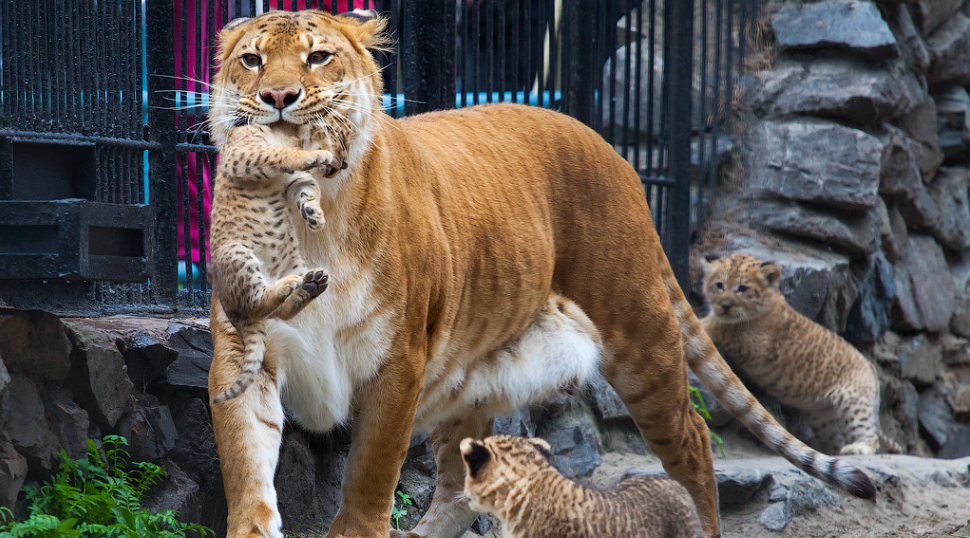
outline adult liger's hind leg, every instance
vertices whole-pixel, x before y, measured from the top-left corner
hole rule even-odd
[[[453,421],[449,421],[441,425],[430,434],[437,465],[437,474],[436,487],[431,505],[412,532],[404,533],[391,531],[391,538],[416,538],[420,537],[437,538],[457,538],[463,535],[476,518],[478,514],[469,508],[467,502],[461,495],[464,486],[465,468],[459,448],[461,440],[467,437],[481,439],[492,434],[492,419],[480,413],[472,413]]]

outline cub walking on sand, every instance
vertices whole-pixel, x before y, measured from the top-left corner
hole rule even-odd
[[[550,464],[550,446],[545,440],[497,435],[478,441],[466,437],[461,443],[460,448],[466,468],[464,495],[472,509],[493,514],[501,520],[503,538],[698,538],[702,536],[702,526],[691,497],[683,486],[669,478],[641,476],[629,478],[607,490],[592,489],[568,479]]]
[[[852,454],[872,454],[880,448],[880,439],[891,452],[903,452],[896,443],[880,434],[878,424],[879,384],[874,366],[850,344],[835,334],[798,313],[788,304],[779,289],[782,268],[771,262],[764,262],[747,254],[735,254],[724,258],[703,260],[704,280],[703,290],[711,311],[701,322],[705,330],[720,350],[731,359],[732,366],[738,367],[770,395],[783,403],[802,410],[807,423],[814,431],[820,450],[827,453]]]
[[[213,399],[214,404],[238,397],[252,384],[262,366],[266,347],[265,319],[272,317],[287,320],[295,316],[311,301],[326,289],[329,276],[324,268],[309,268],[301,255],[294,222],[289,215],[293,207],[297,207],[309,230],[318,230],[323,224],[319,184],[309,171],[319,168],[326,177],[333,173],[337,159],[330,150],[308,151],[294,148],[311,146],[311,132],[307,126],[298,128],[283,124],[273,128],[263,125],[235,126],[220,135],[221,159],[215,181],[211,221],[211,260],[213,287],[231,323],[241,337],[244,349],[239,375],[234,384]]]

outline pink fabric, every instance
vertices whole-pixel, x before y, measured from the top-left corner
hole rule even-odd
[[[196,95],[196,103],[201,102],[201,94],[207,93],[214,50],[210,50],[208,35],[210,16],[214,33],[221,30],[223,17],[221,3],[208,0],[174,0],[174,42],[176,89]],[[212,165],[215,161],[214,156],[198,153],[186,153],[184,157],[185,170],[188,180],[188,219],[190,224],[189,245],[190,258],[186,257],[184,200],[182,190],[183,166],[177,167],[176,176],[177,182],[178,248],[180,260],[199,263],[203,249],[208,262],[208,234],[210,222]],[[270,9],[294,10],[317,9],[332,11],[331,0],[269,0]],[[176,119],[179,128],[191,128],[205,120],[200,109],[190,109],[183,120],[179,114]],[[198,205],[199,195],[196,179],[201,168],[204,228],[204,245],[200,242]],[[334,0],[340,12],[364,7],[365,0]],[[186,11],[186,32],[183,40],[181,25],[183,6]],[[201,45],[196,43],[196,32],[197,24],[203,37]],[[184,46],[186,54],[186,65],[182,65],[182,52]],[[201,18],[197,20],[196,9],[199,2]],[[235,18],[241,14],[230,12],[228,20]],[[198,62],[199,54],[203,60]]]

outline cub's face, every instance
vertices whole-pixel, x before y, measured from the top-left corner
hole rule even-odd
[[[382,86],[379,67],[367,49],[381,46],[385,39],[382,33],[385,23],[373,12],[356,12],[348,16],[334,16],[324,12],[312,10],[293,13],[274,11],[249,19],[238,19],[229,23],[220,33],[219,70],[213,79],[210,117],[213,139],[222,145],[231,127],[248,124],[271,125],[281,122],[296,125],[315,123],[337,129],[361,132],[367,119],[379,109]]]
[[[502,435],[488,437],[481,441],[466,438],[459,445],[466,468],[464,495],[473,510],[497,514],[503,506],[512,485],[538,471],[550,467],[551,447],[546,441],[536,438],[529,439]]]
[[[744,254],[735,254],[730,256],[710,261],[703,261],[704,279],[703,291],[713,313],[718,320],[724,323],[739,323],[758,317],[773,307],[773,298],[778,292],[781,270],[779,266],[770,262],[764,262],[752,256]]]

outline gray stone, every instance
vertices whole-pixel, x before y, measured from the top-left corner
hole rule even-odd
[[[6,433],[0,432],[0,506],[12,510],[20,493],[26,477],[28,469],[27,460],[15,450],[12,442]]]
[[[925,36],[930,35],[945,22],[964,4],[964,0],[914,0],[913,6],[916,13],[920,31]]]
[[[905,62],[906,67],[911,71],[918,73],[924,73],[930,66],[930,56],[925,44],[913,20],[909,10],[905,3],[901,3],[886,11],[894,15],[895,23],[890,25],[893,31]]]
[[[776,502],[771,504],[763,510],[758,519],[759,523],[769,530],[780,532],[784,530],[790,522],[791,518],[786,509],[786,503],[782,502]]]
[[[803,114],[835,118],[861,125],[868,125],[907,113],[926,98],[926,92],[915,75],[899,68],[874,66],[870,64],[848,60],[817,61],[810,66],[808,73],[797,82],[791,84],[779,95],[775,104],[777,111],[783,114]]]
[[[883,405],[887,407],[886,411],[888,415],[899,427],[899,435],[892,437],[905,449],[916,446],[919,441],[919,395],[912,383],[891,378],[885,387],[882,395]]]
[[[937,119],[937,109],[936,104],[932,97],[927,96],[925,100],[912,109],[909,113],[900,118],[899,125],[913,142],[909,147],[912,152],[924,181],[928,181],[933,178],[944,157],[940,147]]]
[[[922,393],[919,399],[919,424],[934,448],[938,449],[947,443],[948,438],[953,421],[952,411],[944,396],[939,389],[935,387]]]
[[[908,246],[908,230],[904,219],[896,206],[893,205],[886,208],[886,217],[888,220],[888,233],[883,233],[881,239],[884,254],[891,263],[898,263],[904,255],[904,248]]]
[[[772,29],[782,50],[795,50],[832,49],[852,52],[870,59],[884,59],[898,54],[897,43],[886,22],[873,4],[856,0],[824,0],[815,3],[797,4],[784,4],[771,18]]]
[[[589,381],[587,388],[584,392],[585,397],[600,420],[628,419],[630,416],[629,412],[611,385],[598,373],[595,373]]]
[[[130,451],[134,457],[140,461],[150,461],[157,460],[163,457],[176,446],[178,439],[178,432],[168,406],[140,407],[122,417],[117,426],[119,433],[127,438],[130,444]]]
[[[111,430],[123,413],[129,409],[133,385],[127,376],[124,360],[116,344],[99,331],[82,323],[68,323],[70,337],[74,344],[72,385],[76,401],[89,412],[92,421],[103,430]]]
[[[278,498],[278,504],[284,528],[291,529],[296,528],[307,516],[311,522],[317,517],[313,509],[313,503],[316,496],[315,469],[315,462],[306,438],[302,433],[289,430],[283,439],[280,451],[280,458],[274,482]]]
[[[539,435],[548,441],[552,449],[552,464],[564,475],[571,478],[580,478],[589,476],[601,463],[599,438],[594,424],[590,421],[583,421],[575,422],[571,425],[563,427],[554,425],[557,421],[547,425],[548,431],[540,427]]]
[[[221,491],[222,486],[221,473],[209,411],[205,402],[197,398],[186,399],[174,409],[173,419],[178,433],[178,439],[168,457],[187,473],[190,479],[199,484],[204,492]]]
[[[828,211],[796,203],[786,204],[764,202],[759,204],[755,212],[756,220],[763,223],[767,229],[782,235],[808,239],[822,242],[841,252],[853,257],[863,257],[874,248],[874,231],[875,224],[872,212],[852,213]]]
[[[931,84],[937,85],[952,82],[962,85],[970,84],[970,17],[958,12],[949,18],[927,39],[926,43],[931,59],[931,63],[928,78]]]
[[[53,467],[56,445],[50,430],[50,426],[45,415],[43,403],[39,392],[33,381],[24,374],[12,373],[9,394],[10,417],[5,430],[17,452],[25,457],[30,469],[50,471]]]
[[[940,338],[940,342],[942,349],[942,359],[944,364],[948,366],[970,365],[970,340],[953,335],[944,333]],[[969,408],[960,412],[970,412]]]
[[[927,386],[936,381],[942,371],[942,355],[940,345],[923,334],[917,334],[916,336],[904,338],[898,351],[898,355],[900,363],[900,377],[910,381],[917,385]]]
[[[745,505],[752,501],[758,494],[772,484],[772,475],[761,468],[730,468],[724,469],[720,468],[715,470],[715,477],[718,487],[719,501],[721,509],[731,508]]]
[[[958,293],[955,297],[956,304],[954,315],[951,320],[950,329],[954,334],[964,337],[970,338],[970,287],[961,289],[957,287]]]
[[[23,311],[0,307],[0,354],[9,370],[25,373],[39,381],[67,379],[71,366],[71,344],[65,332],[64,325],[56,315],[38,310]]]
[[[493,432],[497,435],[509,435],[525,437],[534,437],[536,427],[527,409],[519,409],[507,415],[495,418],[493,424]]]
[[[811,255],[776,255],[768,259],[782,266],[782,278],[780,289],[791,306],[802,314],[827,328],[840,334],[844,332],[850,308],[857,299],[858,291],[853,280],[848,258],[835,254],[825,255],[818,253]]]
[[[949,433],[947,441],[941,448],[936,457],[944,459],[956,459],[970,456],[970,427],[962,424],[956,424]]]
[[[970,145],[970,96],[964,88],[959,86],[948,86],[939,92],[936,97],[937,107],[937,127],[940,146],[945,162],[959,164],[965,163],[967,159],[967,152]]]
[[[765,121],[758,125],[747,145],[750,150],[747,161],[748,176],[747,183],[754,193],[770,197],[779,197],[857,211],[874,208],[876,202],[883,145],[874,137],[862,131],[836,124],[798,120],[794,121]]]
[[[45,390],[42,396],[50,426],[58,447],[64,449],[71,458],[79,459],[85,456],[87,449],[88,432],[90,424],[88,413],[82,409],[72,400],[69,392],[63,389],[57,390]]]
[[[175,463],[167,460],[160,463],[167,476],[159,485],[150,489],[142,503],[143,508],[148,512],[155,513],[167,510],[173,510],[179,512],[179,520],[185,522],[198,522],[201,518],[201,514],[199,502],[200,490],[199,485],[190,479],[186,473]]]
[[[905,223],[912,228],[932,228],[940,219],[939,208],[926,186],[918,162],[914,149],[917,145],[901,131],[895,130],[886,145],[882,157],[880,177],[879,193],[891,201],[905,219]]]
[[[137,333],[122,341],[119,347],[124,357],[129,377],[136,388],[143,389],[156,380],[178,357],[179,353],[153,334],[145,333]]]
[[[197,327],[172,323],[169,329],[169,347],[178,352],[178,357],[168,367],[165,371],[163,382],[169,385],[182,387],[208,389],[208,372],[212,359],[213,347],[210,333]]]
[[[955,308],[955,286],[941,247],[932,238],[925,236],[911,235],[906,253],[901,263],[896,266],[895,281],[897,293],[893,308],[893,327],[904,330],[916,330],[925,329],[936,333],[948,327]]]
[[[954,251],[959,252],[970,249],[970,199],[968,199],[968,168],[942,168],[927,188],[938,209],[937,213],[938,217],[932,224],[930,231],[934,237],[943,245]]]
[[[880,252],[870,258],[868,269],[861,281],[859,289],[859,297],[850,311],[847,321],[845,335],[846,339],[854,343],[869,343],[876,342],[890,326],[890,308],[896,293],[893,267]]]
[[[776,65],[769,69],[763,70],[756,73],[756,79],[758,83],[758,91],[751,92],[751,98],[748,104],[752,110],[765,114],[772,113],[776,110],[776,103],[780,96],[789,91],[792,86],[798,84],[809,70],[800,64],[793,65]]]

